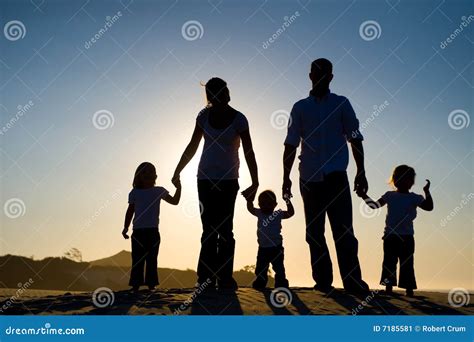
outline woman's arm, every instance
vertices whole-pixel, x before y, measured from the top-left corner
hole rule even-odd
[[[177,181],[181,172],[191,160],[195,154],[198,148],[203,135],[203,132],[200,126],[196,123],[191,139],[183,153],[179,162],[175,170],[173,178],[173,183]]]
[[[134,204],[129,204],[125,216],[124,228],[123,229],[122,234],[125,239],[128,239],[129,237],[127,233],[128,233],[129,227],[131,223],[134,213]]]
[[[247,199],[253,200],[259,185],[258,174],[258,169],[254,151],[253,148],[250,134],[249,130],[244,130],[240,135],[244,152],[244,155],[248,166],[252,181],[252,185],[241,193]]]

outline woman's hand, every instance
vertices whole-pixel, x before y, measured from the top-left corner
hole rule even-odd
[[[243,191],[241,193],[247,201],[252,201],[255,199],[256,193],[258,189],[258,184],[252,184],[252,185]]]
[[[128,228],[124,228],[122,232],[122,235],[124,239],[129,239],[129,237],[127,233],[128,233]]]

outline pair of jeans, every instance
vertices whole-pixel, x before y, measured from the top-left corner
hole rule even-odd
[[[400,262],[400,269],[398,287],[406,289],[417,289],[414,268],[414,254],[415,246],[414,237],[411,235],[406,235],[388,234],[383,239],[383,244],[384,256],[383,260],[381,280],[380,285],[386,285],[397,286],[397,263]]]
[[[306,240],[309,245],[311,258],[312,274],[314,280],[319,287],[332,287],[333,277],[332,263],[325,237],[325,225],[326,213],[330,223],[335,244],[339,268],[344,288],[348,290],[368,290],[368,286],[362,279],[361,271],[358,258],[358,243],[353,230],[352,204],[349,184],[346,171],[338,171],[326,175],[322,181],[316,182],[306,182],[300,179],[300,189],[303,199],[306,224]]]
[[[146,285],[153,287],[159,284],[157,266],[157,260],[160,242],[160,235],[157,228],[144,228],[140,229],[134,229],[131,237],[132,251],[132,265],[129,284],[131,286],[137,286]]]
[[[235,243],[233,232],[233,221],[235,204],[239,186],[237,178],[229,180],[198,180],[198,194],[201,207],[201,218],[203,230],[201,241],[201,248],[197,270],[198,279],[198,283],[202,284],[207,281],[215,284],[216,282],[223,287],[235,287],[236,283],[232,276],[234,259]]]
[[[269,265],[272,264],[273,271],[275,272],[275,287],[288,287],[289,285],[288,281],[286,277],[284,265],[284,248],[280,245],[281,246],[269,247],[259,247],[257,257],[256,267],[255,272],[256,278],[253,283],[253,287],[258,288],[265,288],[268,280],[268,273]]]

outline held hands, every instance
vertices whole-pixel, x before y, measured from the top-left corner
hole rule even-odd
[[[129,239],[129,237],[127,233],[128,233],[128,228],[124,228],[122,232],[122,235],[124,239]]]
[[[181,188],[181,184],[179,175],[177,176],[173,176],[172,181],[173,185],[177,188]]]
[[[360,198],[363,195],[367,194],[368,190],[368,182],[365,175],[365,172],[361,171],[363,172],[357,172],[357,174],[354,181],[354,192],[355,190],[357,194]]]
[[[178,174],[174,174],[171,181],[172,181],[172,184],[177,188],[181,187],[180,179],[180,175]]]
[[[284,180],[282,188],[282,196],[285,201],[290,200],[293,196],[291,192],[292,183],[290,179],[288,178],[289,179],[284,179]]]
[[[424,192],[427,193],[430,191],[430,180],[426,179],[426,183],[427,182],[425,186],[423,188]]]
[[[253,202],[256,196],[257,188],[258,190],[258,185],[254,184],[252,184],[252,185],[243,191],[241,193],[246,200],[249,201]]]

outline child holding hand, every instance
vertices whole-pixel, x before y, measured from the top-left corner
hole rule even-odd
[[[157,176],[155,166],[147,161],[138,166],[133,181],[133,188],[129,195],[129,205],[125,217],[124,230],[123,228],[122,235],[125,239],[129,239],[128,230],[133,218],[132,249],[132,265],[129,285],[132,286],[134,292],[138,292],[140,285],[147,285],[149,290],[153,290],[158,284],[157,260],[160,242],[159,225],[159,216],[161,199],[173,205],[178,205],[181,194],[181,185],[178,179],[175,181],[176,191],[172,197],[167,190],[160,186],[155,186]]]
[[[397,264],[399,261],[400,269],[398,287],[406,289],[407,296],[413,296],[413,292],[417,287],[414,270],[414,251],[415,247],[413,222],[417,215],[417,208],[429,211],[433,210],[433,200],[430,193],[430,183],[429,179],[423,189],[426,196],[423,196],[409,191],[415,182],[415,169],[406,165],[399,165],[394,170],[392,175],[391,182],[395,188],[395,191],[388,191],[377,201],[372,200],[366,193],[360,191],[357,193],[371,209],[376,209],[387,205],[387,214],[385,222],[385,229],[383,239],[383,245],[384,255],[382,268],[381,285],[386,285],[386,293],[392,293],[393,286],[397,286]]]

